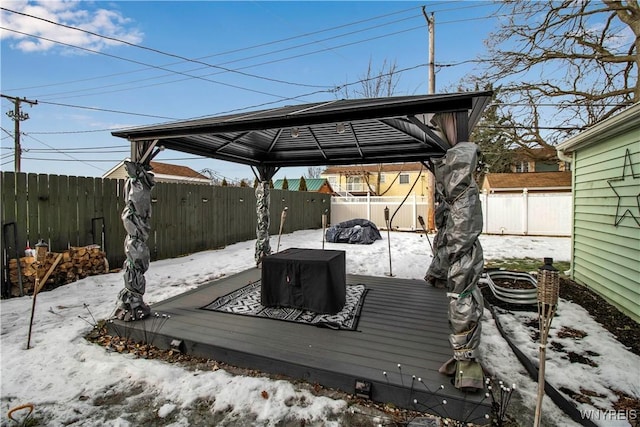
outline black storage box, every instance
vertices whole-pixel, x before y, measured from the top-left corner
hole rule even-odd
[[[288,307],[308,310],[325,314],[334,314],[342,310],[345,304],[346,294],[346,281],[345,252],[336,250],[324,250],[291,248],[266,257],[262,261],[261,304],[268,307]]]

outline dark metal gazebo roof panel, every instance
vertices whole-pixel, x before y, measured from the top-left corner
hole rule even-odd
[[[168,149],[255,166],[300,166],[381,163],[419,161],[444,154],[446,148],[437,131],[429,121],[433,114],[455,112],[466,121],[465,127],[470,133],[491,98],[491,92],[466,92],[461,93],[362,99],[350,99],[283,107],[246,113],[189,120],[116,131],[113,135],[135,141],[149,141],[158,140],[158,144]]]

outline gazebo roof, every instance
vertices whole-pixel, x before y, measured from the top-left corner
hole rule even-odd
[[[450,146],[431,122],[433,115],[439,113],[456,113],[458,134],[466,138],[478,121],[484,109],[491,99],[491,91],[378,98],[338,100],[277,108],[244,113],[187,120],[115,131],[114,136],[125,138],[133,142],[154,141],[168,149],[249,165],[277,167],[383,163],[415,161],[423,161],[429,158],[442,156]]]

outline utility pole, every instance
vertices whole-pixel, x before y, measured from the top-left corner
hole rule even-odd
[[[24,98],[13,97],[2,94],[0,94],[1,97],[8,99],[14,103],[14,111],[7,111],[7,116],[14,120],[14,130],[15,152],[14,154],[15,172],[21,172],[21,153],[20,136],[21,138],[20,129],[20,122],[29,119],[28,113],[23,113],[20,108],[20,103],[25,102],[33,106],[38,104],[37,100],[34,101]]]
[[[428,94],[434,94],[435,92],[435,20],[433,11],[429,16],[426,11],[425,6],[422,6],[422,12],[427,22],[429,38],[428,61]],[[427,215],[427,224],[428,230],[435,230],[435,186],[435,181],[433,173],[429,172],[427,174],[427,204],[428,208]]]
[[[422,6],[422,12],[428,24],[429,44],[428,68],[429,72],[428,79],[429,88],[428,93],[433,95],[435,92],[435,62],[434,58],[435,54],[435,22],[434,13],[432,12],[430,16],[426,14],[425,6]]]

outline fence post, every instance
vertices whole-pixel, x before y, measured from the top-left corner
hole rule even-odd
[[[366,198],[367,204],[367,220],[371,221],[371,195],[369,191],[367,191],[367,200]]]
[[[417,229],[417,198],[415,192],[413,195],[413,204],[412,223],[412,231],[418,230]]]
[[[523,192],[523,205],[522,222],[523,234],[526,235],[528,234],[528,189],[524,187]]]
[[[481,204],[483,212],[483,233],[488,233],[489,231],[488,223],[489,221],[489,194],[487,189],[485,188],[482,192]]]

